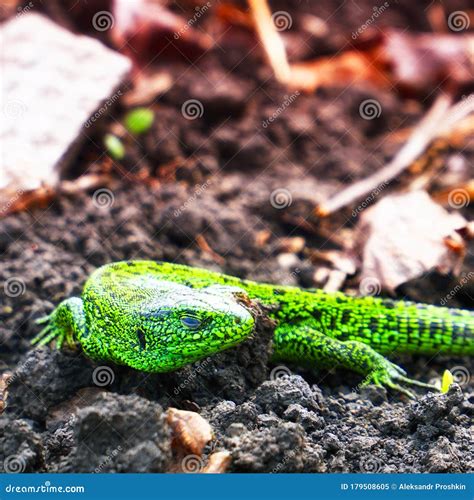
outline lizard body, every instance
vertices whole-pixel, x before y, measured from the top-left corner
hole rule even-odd
[[[344,294],[259,283],[202,269],[177,264],[149,261],[126,261],[106,265],[96,270],[85,283],[82,297],[65,299],[49,316],[38,321],[48,323],[33,342],[43,345],[57,338],[57,346],[80,344],[86,355],[95,360],[110,361],[153,373],[171,371],[237,344],[249,336],[255,327],[250,302],[256,300],[268,307],[268,314],[276,323],[273,346],[275,359],[325,367],[342,366],[366,376],[364,382],[391,387],[411,395],[401,384],[429,385],[407,378],[401,368],[387,360],[384,356],[393,353],[411,353],[431,355],[439,353],[465,355],[474,355],[474,312],[374,297],[351,297]]]

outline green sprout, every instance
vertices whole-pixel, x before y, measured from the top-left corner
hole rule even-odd
[[[441,387],[441,391],[443,394],[448,392],[448,391],[450,387],[453,383],[454,382],[454,378],[452,374],[449,370],[445,370],[442,377]]]
[[[125,155],[125,148],[121,140],[116,136],[112,134],[106,134],[104,138],[104,144],[109,155],[113,158],[117,160],[123,159]]]
[[[154,115],[153,111],[147,108],[140,107],[133,110],[128,113],[125,117],[124,122],[125,126],[129,132],[135,135],[141,134],[147,132],[150,128],[153,123],[154,119]]]

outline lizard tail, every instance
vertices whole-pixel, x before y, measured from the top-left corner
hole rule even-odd
[[[351,302],[347,304],[347,313],[342,312],[339,320],[342,324],[342,336],[367,343],[382,354],[398,353],[435,354],[457,354],[465,356],[474,356],[474,311],[441,307],[413,302],[401,301],[371,297],[353,298]]]

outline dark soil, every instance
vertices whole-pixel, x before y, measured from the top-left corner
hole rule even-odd
[[[200,60],[198,66],[174,63],[166,66],[178,81],[154,106],[157,115],[153,129],[137,143],[131,141],[121,177],[110,189],[112,203],[99,207],[93,191],[73,196],[62,194],[47,207],[32,209],[0,219],[0,282],[15,278],[22,287],[16,297],[0,293],[1,358],[4,370],[13,373],[8,386],[7,408],[0,420],[0,461],[6,466],[15,457],[23,471],[108,471],[131,472],[168,470],[173,457],[164,412],[169,406],[197,411],[211,422],[217,437],[207,451],[225,449],[232,453],[231,471],[244,472],[465,472],[473,470],[474,460],[470,430],[474,405],[474,384],[454,385],[447,395],[421,393],[417,402],[375,387],[356,391],[361,378],[353,373],[300,371],[297,367],[276,368],[269,363],[272,326],[260,320],[256,336],[237,348],[171,374],[150,375],[115,366],[100,369],[111,380],[98,381],[97,366],[77,352],[59,352],[46,348],[31,350],[29,341],[39,331],[33,320],[49,312],[62,299],[79,294],[89,272],[108,262],[126,259],[166,260],[200,266],[256,280],[312,287],[315,266],[300,252],[290,261],[281,255],[281,237],[304,236],[308,248],[327,249],[335,245],[327,237],[355,224],[350,208],[322,223],[312,213],[315,203],[379,168],[398,146],[386,139],[389,132],[411,126],[423,113],[427,103],[409,101],[396,94],[365,86],[322,90],[313,95],[301,95],[267,128],[261,125],[288,96],[288,91],[276,84],[258,49],[248,51],[223,44]],[[373,2],[349,2],[331,21],[331,30],[323,41],[295,36],[290,49],[301,58],[336,50],[372,14]],[[397,359],[412,377],[426,382],[440,376],[443,369],[461,366],[473,373],[473,360],[460,358],[428,359],[416,356]],[[433,273],[404,286],[398,295],[437,304],[456,282]],[[428,30],[424,2],[398,2],[385,13],[382,24],[416,30]],[[275,2],[275,7],[295,12],[295,23],[306,10],[326,18],[334,9],[332,2]],[[362,120],[357,109],[364,99],[377,99],[384,111],[373,121]],[[94,144],[87,143],[68,177],[88,170],[96,153]],[[198,99],[205,108],[202,119],[185,119],[180,108],[187,99]],[[271,192],[282,187],[291,193],[292,203],[284,209],[275,209],[270,202]],[[473,308],[473,283],[464,287],[451,301],[452,306]],[[442,152],[447,162],[452,155],[462,155],[469,165],[474,161],[474,145],[463,150]],[[134,174],[145,171],[161,180],[160,186],[135,181]],[[472,244],[462,270],[472,270],[474,261]],[[197,244],[202,235],[214,253]],[[463,9],[463,2],[452,2],[450,10]],[[473,219],[474,210],[465,208],[464,215]],[[268,241],[262,245],[260,235],[268,231]]]

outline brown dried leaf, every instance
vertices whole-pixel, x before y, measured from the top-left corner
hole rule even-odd
[[[297,236],[298,237],[293,237],[281,238],[278,242],[278,251],[285,253],[299,253],[305,248],[306,242],[305,238]]]
[[[8,387],[12,376],[12,372],[5,372],[0,375],[0,414],[3,412],[6,406],[6,402],[8,394]]]
[[[231,456],[230,452],[226,451],[220,451],[212,454],[209,458],[208,464],[203,468],[202,473],[224,473],[227,469],[230,464],[231,460]]]
[[[371,63],[372,53],[367,54],[360,51],[354,50],[341,53],[336,56],[331,56],[320,58],[316,60],[291,64],[291,86],[308,92],[312,92],[322,86],[346,85],[351,85],[360,82],[369,82],[380,88],[389,88],[391,83],[384,70]]]
[[[291,65],[291,82],[294,87],[309,91],[313,91],[321,86],[346,85],[361,81],[365,81],[382,88],[387,88],[393,85],[410,94],[431,94],[433,89],[442,84],[447,85],[462,86],[474,83],[474,76],[472,55],[473,51],[474,37],[470,35],[461,36],[450,34],[411,33],[394,30],[388,30],[382,34],[378,33],[370,39],[361,41],[359,50],[350,50],[337,55]]]
[[[414,34],[392,30],[386,33],[382,47],[383,55],[391,67],[392,79],[400,87],[410,92],[421,93],[431,92],[433,88],[446,81],[450,81],[458,85],[464,85],[472,83],[474,79],[472,56],[474,36],[460,36],[449,34]]]
[[[213,432],[209,423],[197,413],[189,411],[181,410],[174,408],[169,408],[167,418],[169,424],[173,431],[173,438],[172,445],[173,449],[177,449],[182,452],[189,453],[197,455],[201,455],[206,444],[213,439]]]
[[[392,291],[401,284],[419,276],[428,271],[435,269],[442,273],[457,272],[462,262],[465,246],[461,233],[467,225],[466,221],[459,213],[449,213],[433,201],[425,191],[416,191],[400,195],[387,196],[362,214],[357,227],[354,248],[362,262],[361,282],[372,283],[371,287]],[[456,249],[450,242],[457,242]]]
[[[171,88],[173,81],[170,74],[161,72],[142,72],[138,74],[134,80],[134,88],[126,94],[123,99],[125,105],[131,107],[147,105],[154,101],[157,96],[164,93]]]
[[[160,61],[169,56],[176,58],[183,57],[192,59],[200,56],[212,46],[212,40],[210,36],[192,27],[192,20],[181,17],[155,2],[148,0],[136,0],[132,2],[128,0],[115,0],[113,13],[115,22],[112,31],[112,39],[118,49],[133,59],[139,68],[144,68],[153,62],[159,53]],[[200,18],[210,8],[206,6],[200,9]]]

